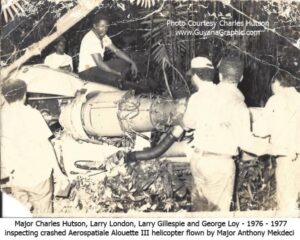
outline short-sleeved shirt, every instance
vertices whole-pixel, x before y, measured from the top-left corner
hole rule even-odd
[[[256,120],[254,126],[254,130],[255,134],[261,136],[265,136],[270,135],[270,140],[272,144],[276,150],[278,155],[283,154],[292,155],[296,153],[300,153],[300,94],[293,88],[285,88],[281,93],[271,96],[268,101],[263,111],[262,117]]]
[[[62,54],[52,53],[45,58],[44,63],[45,65],[49,66],[49,67],[54,69],[58,69],[62,67],[66,67],[70,66],[73,71],[73,66],[72,59],[69,55],[65,54]]]
[[[202,86],[201,87],[196,93],[192,94],[188,100],[186,111],[184,115],[183,120],[184,126],[189,128],[191,129],[195,129],[198,121],[201,117],[201,115],[207,111],[206,108],[208,109],[211,107],[205,103],[210,101],[210,99],[213,95],[214,94],[216,89],[216,85],[212,83],[207,83]]]
[[[100,39],[93,30],[91,30],[84,36],[81,42],[79,58],[79,72],[81,72],[89,69],[93,67],[97,66],[92,56],[92,54],[100,54],[102,58],[104,57],[104,53],[107,47],[109,47],[112,43],[111,39],[106,35],[100,41]]]
[[[190,128],[195,128],[193,146],[200,150],[214,153],[230,155],[236,155],[238,148],[242,143],[243,141],[248,139],[250,134],[250,114],[246,105],[244,102],[244,97],[240,91],[233,85],[220,83],[219,85],[212,86],[208,89],[201,89],[190,98],[184,118],[184,122],[188,122]],[[188,119],[192,119],[189,121],[185,121]]]
[[[24,187],[27,188],[33,187],[49,178],[54,167],[57,162],[55,153],[49,139],[52,134],[41,114],[36,110],[28,106],[22,105],[8,104],[1,109],[1,175],[6,175],[13,172],[12,186]]]

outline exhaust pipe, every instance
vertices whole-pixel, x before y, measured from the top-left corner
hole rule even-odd
[[[149,160],[157,158],[164,154],[173,144],[176,141],[181,137],[184,131],[179,125],[178,125],[173,128],[173,129],[169,131],[166,135],[155,147],[141,151],[129,152],[125,157],[125,162],[128,163],[139,161]]]

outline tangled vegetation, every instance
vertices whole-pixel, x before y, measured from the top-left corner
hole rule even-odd
[[[55,203],[55,213],[62,213],[71,214],[75,212],[81,214],[97,215],[106,212],[121,212],[125,213],[136,212],[188,212],[193,210],[191,197],[193,182],[189,166],[187,163],[178,163],[170,162],[166,159],[161,161],[153,160],[139,163],[125,167],[124,165],[119,166],[109,173],[103,173],[90,177],[81,176],[76,179],[74,187],[69,197],[65,199],[56,198]],[[269,156],[246,161],[237,160],[237,165],[236,188],[232,203],[231,211],[239,211],[260,210],[264,211],[276,209],[276,188],[275,173],[276,163],[275,159]],[[203,205],[202,210],[207,212],[213,210],[202,201]]]

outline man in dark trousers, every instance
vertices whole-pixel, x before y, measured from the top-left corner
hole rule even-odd
[[[83,37],[80,48],[79,61],[79,69],[78,69],[80,78],[90,81],[97,82],[119,87],[122,83],[122,81],[130,68],[131,68],[131,72],[134,77],[137,75],[137,67],[134,61],[129,58],[124,52],[116,47],[111,40],[107,35],[109,23],[108,17],[103,14],[98,14],[94,19],[93,24],[93,28]],[[104,62],[104,53],[107,49],[111,50],[119,59],[114,59],[110,61]]]

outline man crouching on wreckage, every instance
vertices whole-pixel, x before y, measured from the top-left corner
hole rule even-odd
[[[125,79],[129,72],[129,69],[131,69],[132,76],[130,77],[135,78],[137,75],[138,70],[135,62],[121,50],[116,47],[111,40],[107,35],[108,28],[109,24],[109,20],[108,16],[103,13],[100,13],[94,17],[93,26],[91,30],[86,34],[82,40],[80,48],[79,61],[79,75],[82,79],[95,82],[99,82],[117,87],[121,87]],[[104,52],[108,49],[114,53],[115,53],[118,59],[112,59],[108,61],[104,61]]]

